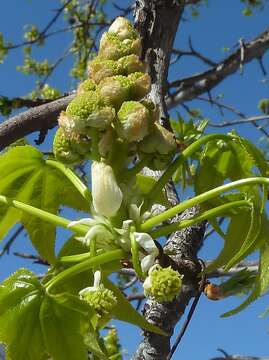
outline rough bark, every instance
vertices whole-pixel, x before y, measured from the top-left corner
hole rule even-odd
[[[57,119],[60,112],[66,108],[69,103],[74,97],[76,95],[70,95],[51,102],[47,104],[41,105],[19,114],[0,124],[0,151],[13,142],[21,138],[34,132],[39,131],[50,129],[57,125]]]
[[[152,299],[148,299],[145,304],[143,311],[145,318],[150,322],[158,326],[165,331],[168,335],[167,337],[148,332],[144,332],[144,338],[133,357],[133,360],[165,360],[170,352],[170,338],[173,333],[176,324],[184,312],[185,309],[190,300],[197,293],[197,275],[200,270],[200,267],[196,257],[197,252],[201,245],[204,232],[204,223],[173,233],[163,249],[171,251],[175,254],[172,258],[178,268],[180,268],[184,274],[184,284],[179,296],[175,301],[167,303],[159,303]],[[182,13],[184,9],[184,4],[179,5],[176,1],[143,1],[141,0],[136,2],[136,9],[135,13],[136,25],[141,34],[143,42],[143,57],[148,64],[148,70],[152,79],[152,89],[150,95],[151,99],[160,106],[160,123],[167,128],[169,128],[169,122],[167,116],[167,110],[164,98],[167,87],[167,76],[173,42]],[[175,206],[178,202],[178,198],[174,187],[171,182],[166,189],[170,202]],[[200,210],[198,208],[190,209],[180,216],[177,216],[174,221],[192,216]],[[152,176],[158,177],[161,173],[153,173],[146,168],[143,173]],[[162,211],[163,207],[154,206],[154,212]]]

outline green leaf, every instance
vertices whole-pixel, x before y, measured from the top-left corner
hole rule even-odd
[[[75,209],[87,211],[90,208],[85,200],[69,180],[58,170],[46,164],[42,153],[29,145],[12,148],[7,152],[0,156],[0,171],[1,175],[0,182],[0,194],[23,202],[54,214],[58,212],[60,205],[66,205]],[[19,210],[0,204],[0,239],[4,237],[14,224],[19,222],[23,224],[34,246],[42,257],[51,263],[55,261],[54,249],[55,237],[55,226],[21,212]]]
[[[255,271],[250,271],[245,268],[232,276],[226,281],[220,284],[220,291],[222,296],[226,297],[234,295],[238,295],[241,296],[242,294],[246,294],[250,292],[250,291],[253,287],[256,278],[256,274]]]
[[[6,343],[7,360],[40,360],[44,358],[45,350],[39,320],[39,314],[42,292],[40,284],[33,273],[27,270],[23,269],[15,273],[2,283],[0,290],[0,320],[1,324],[0,331],[0,342]]]
[[[164,331],[150,323],[146,321],[144,317],[137,312],[131,305],[124,295],[122,293],[117,286],[115,286],[112,282],[105,278],[103,281],[105,287],[111,290],[117,298],[117,305],[112,310],[113,317],[121,321],[127,322],[140,327],[146,330],[165,336],[168,336]]]
[[[69,307],[62,303],[61,297],[45,297],[40,308],[40,321],[46,348],[48,352],[54,360],[72,360],[76,359],[83,360],[88,360],[87,348],[84,342],[82,333],[86,332],[88,329],[88,321],[87,317],[81,310],[71,306]]]
[[[231,217],[231,220],[225,237],[225,241],[224,246],[222,250],[216,259],[206,268],[206,272],[208,273],[222,266],[227,264],[238,252],[243,244],[248,232],[248,226],[245,225],[250,223],[251,219],[250,211],[244,209],[238,214]]]
[[[269,283],[269,246],[268,241],[269,222],[266,217],[263,221],[262,228],[259,237],[259,241],[263,244],[260,250],[259,270],[257,275],[252,293],[249,296],[242,304],[234,309],[223,314],[222,317],[226,317],[231,316],[243,310],[260,296],[264,295],[268,291]]]

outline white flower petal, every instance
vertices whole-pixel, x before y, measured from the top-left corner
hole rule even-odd
[[[97,288],[100,286],[101,278],[101,272],[102,271],[98,270],[96,272],[95,270],[94,277],[94,283],[93,287],[96,289]]]
[[[69,228],[74,226],[77,225],[82,225],[80,224],[85,225],[92,226],[97,222],[94,219],[90,218],[85,218],[81,219],[77,221],[71,221],[68,225],[67,227]]]
[[[154,264],[156,256],[154,255],[156,254],[150,254],[146,256],[142,259],[141,264],[141,266],[142,272],[146,273],[152,266]]]
[[[92,182],[92,189],[93,205],[97,213],[98,214],[103,215],[107,217],[111,217],[115,215],[119,209],[122,203],[123,195],[121,190],[116,181],[114,173],[112,167],[106,164],[99,162],[94,161],[91,168]]]
[[[135,232],[134,233],[135,238],[138,243],[146,252],[154,254],[157,256],[159,252],[158,249],[155,244],[154,241],[149,234],[145,233],[141,233]]]

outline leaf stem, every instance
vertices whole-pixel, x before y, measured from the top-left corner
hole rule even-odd
[[[69,225],[71,221],[67,219],[51,213],[32,206],[16,200],[14,200],[2,195],[0,195],[0,203],[4,204],[8,206],[11,206],[28,214],[31,215],[35,216],[45,221],[53,224],[57,226],[61,226],[77,233],[80,235],[85,236],[88,230],[84,225],[75,225],[71,227],[73,228],[68,228],[68,224]]]
[[[186,148],[172,163],[166,170],[163,174],[155,184],[149,193],[142,208],[142,212],[146,211],[152,204],[152,203],[156,197],[162,190],[172,177],[175,172],[181,163],[189,157],[203,145],[210,141],[218,139],[229,141],[233,139],[232,135],[220,134],[209,134],[199,139]]]
[[[58,274],[45,285],[47,292],[50,292],[51,288],[66,280],[66,279],[85,271],[89,269],[90,268],[94,267],[110,262],[117,260],[124,259],[122,258],[126,257],[126,253],[121,249],[117,249],[117,250],[110,251],[103,254],[92,257],[77,264],[72,266]]]
[[[249,185],[262,184],[269,184],[269,178],[261,177],[252,177],[248,178],[242,179],[220,186],[189,199],[184,201],[183,202],[144,222],[140,227],[139,231],[146,232],[150,230],[155,226],[165,221],[170,218],[174,217],[176,214],[180,213],[189,208],[209,200],[221,194],[230,190],[238,188]]]
[[[170,234],[174,232],[193,225],[202,221],[221,215],[225,212],[231,210],[238,208],[236,207],[250,206],[250,202],[247,200],[239,200],[241,201],[236,201],[216,207],[196,216],[190,219],[183,220],[179,222],[164,226],[162,226],[151,232],[150,231],[150,235],[154,238],[156,238]]]
[[[70,181],[76,188],[85,199],[91,204],[92,200],[91,194],[88,188],[74,172],[69,168],[60,163],[60,162],[52,160],[46,160],[46,164],[47,164],[61,171]]]

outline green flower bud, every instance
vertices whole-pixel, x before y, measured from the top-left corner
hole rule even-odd
[[[67,116],[66,112],[62,111],[59,116],[58,121],[59,126],[63,129],[66,134],[67,134],[71,133],[75,131],[75,124],[72,118]]]
[[[98,215],[102,215],[108,217],[115,216],[121,205],[123,196],[121,190],[116,181],[114,173],[112,167],[102,162],[98,162],[94,161],[91,168],[92,182],[92,189],[93,205]]]
[[[132,98],[139,99],[143,97],[149,93],[151,86],[151,80],[149,75],[141,72],[136,72],[129,75],[128,74],[128,78],[132,83],[132,91],[131,89]]]
[[[104,344],[107,351],[108,356],[112,358],[114,359],[112,360],[122,360],[121,349],[121,348],[118,337],[116,328],[110,328],[108,332],[104,337]]]
[[[78,95],[82,94],[86,92],[93,91],[96,89],[96,84],[90,79],[88,79],[84,81],[78,86],[77,92],[77,96]]]
[[[149,275],[144,282],[143,286],[145,295],[152,297],[156,300],[160,302],[171,301],[175,299],[179,293],[182,285],[182,280],[183,276],[176,271],[174,271],[171,267],[163,268],[159,265],[154,265],[149,271]]]
[[[261,99],[258,104],[258,108],[259,108],[262,113],[263,111],[263,113],[268,115],[269,113],[269,99]]]
[[[119,73],[119,67],[117,62],[113,60],[109,60],[98,57],[97,56],[94,60],[89,63],[88,67],[89,77],[94,80],[95,84],[99,84],[99,82],[105,78],[120,74]]]
[[[101,38],[100,43],[99,56],[106,59],[117,60],[123,57],[131,54],[135,54],[139,56],[141,52],[141,42],[140,38],[132,39],[126,39],[122,40],[119,36],[114,33],[104,33]]]
[[[117,304],[117,300],[114,294],[111,290],[105,288],[100,282],[100,276],[101,276],[98,270],[94,275],[94,286],[86,288],[80,291],[79,296],[85,301],[92,307],[101,318],[110,315],[111,311]]]
[[[138,37],[138,33],[137,32],[134,28],[131,22],[127,19],[123,17],[117,17],[111,25],[108,30],[109,33],[112,33],[117,35],[121,40],[130,39],[134,39]]]
[[[115,125],[117,133],[121,138],[130,141],[128,142],[136,141],[140,141],[148,134],[150,125],[150,113],[146,107],[136,101],[129,101],[123,103],[117,115],[118,120]]]
[[[144,138],[139,144],[139,151],[141,155],[146,154],[153,154],[154,156],[151,162],[148,166],[154,170],[161,170],[165,168],[171,159],[174,155],[177,147],[175,139],[173,134],[160,125],[155,123],[153,129],[149,135]]]
[[[130,93],[133,84],[132,83],[128,78],[128,77],[120,75],[116,75],[118,76],[109,77],[102,80],[98,86],[98,90],[100,95],[104,100],[107,104],[111,104],[117,108],[125,101],[130,99],[131,97]]]
[[[53,147],[53,152],[57,160],[67,165],[72,165],[77,164],[81,162],[85,159],[85,155],[90,152],[91,143],[89,139],[85,136],[75,133],[66,133],[63,128],[59,128],[56,133],[54,138]]]
[[[133,54],[130,55],[126,56],[125,56],[119,59],[117,63],[121,74],[126,75],[136,72],[144,72],[145,70],[145,65],[140,61],[138,56]]]
[[[140,143],[139,147],[140,151],[141,151],[147,154],[153,154],[157,152],[157,153],[162,155],[173,154],[176,150],[177,145],[173,134],[162,126],[158,124],[154,124],[153,129],[147,137]]]
[[[68,117],[72,118],[74,124],[74,128],[79,132],[87,134],[90,127],[97,128],[101,130],[105,129],[110,126],[111,123],[115,116],[115,111],[112,107],[105,105],[103,100],[98,93],[93,91],[89,91],[78,96],[67,106],[66,113]]]

